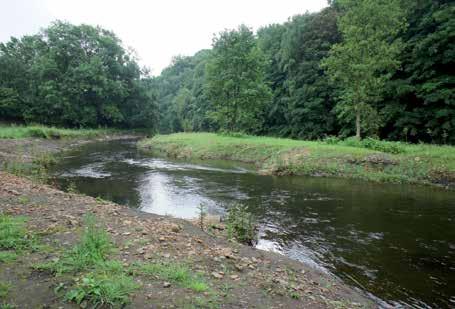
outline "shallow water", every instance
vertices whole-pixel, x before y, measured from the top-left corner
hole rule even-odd
[[[55,167],[53,171],[59,184],[63,186],[74,183],[79,191],[95,197],[99,196],[147,212],[184,218],[197,218],[197,206],[204,202],[210,214],[223,214],[232,203],[239,202],[249,205],[260,223],[258,248],[276,251],[326,271],[335,273],[347,283],[363,289],[383,305],[423,308],[432,307],[455,307],[455,192],[420,186],[374,184],[361,181],[307,177],[278,177],[257,175],[251,167],[224,161],[184,162],[148,156],[137,151],[134,141],[113,141],[85,145],[69,153]]]

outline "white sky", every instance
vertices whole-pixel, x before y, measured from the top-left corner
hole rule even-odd
[[[123,42],[125,46],[130,46],[135,49],[142,65],[149,67],[153,74],[159,74],[163,68],[167,66],[174,55],[191,55],[203,48],[209,48],[214,34],[226,29],[236,28],[242,22],[256,30],[263,25],[287,21],[288,17],[308,11],[313,12],[319,10],[327,5],[327,0],[217,0],[186,0],[130,0],[126,1],[108,0],[0,0],[0,42],[5,42],[12,36],[20,37],[25,34],[34,34],[54,20],[58,19],[77,24],[84,23],[101,26],[115,32]]]

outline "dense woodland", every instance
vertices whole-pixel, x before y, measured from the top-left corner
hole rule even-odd
[[[320,12],[293,16],[285,23],[264,26],[255,33],[245,25],[215,35],[211,50],[202,50],[192,56],[179,56],[157,77],[148,76],[147,71],[139,67],[133,53],[123,47],[121,41],[110,31],[86,25],[77,26],[62,22],[56,22],[38,34],[11,40],[0,45],[0,118],[9,121],[31,122],[70,127],[87,127],[108,126],[128,128],[145,127],[164,133],[184,131],[225,131],[308,139],[320,139],[330,136],[370,136],[392,140],[455,144],[455,78],[453,72],[455,56],[455,4],[448,0],[334,0]]]

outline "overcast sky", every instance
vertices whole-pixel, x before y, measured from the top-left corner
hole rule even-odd
[[[174,55],[191,55],[203,48],[209,48],[214,34],[226,29],[234,28],[240,24],[244,23],[256,30],[261,26],[273,23],[286,21],[290,16],[303,13],[307,11],[313,12],[319,10],[327,5],[327,0],[199,0],[162,0],[158,1],[148,0],[125,0],[121,1],[113,0],[0,0],[0,41],[5,42],[12,36],[20,37],[25,34],[32,34],[38,32],[40,28],[45,27],[52,21],[57,19],[64,20],[77,24],[84,23],[101,26],[115,32],[121,39],[126,46],[131,46],[136,50],[141,64],[150,68],[153,74],[159,74],[161,70],[169,64]]]

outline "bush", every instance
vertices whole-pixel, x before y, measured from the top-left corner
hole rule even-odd
[[[242,205],[235,205],[228,210],[227,222],[226,222],[228,234],[229,238],[233,238],[242,243],[252,245],[256,239],[255,222],[253,215],[249,212],[246,206]]]
[[[362,140],[357,139],[356,137],[352,137],[341,140],[336,137],[330,136],[323,140],[327,144],[338,144],[351,147],[364,148],[378,151],[386,153],[397,154],[406,152],[405,145],[399,142],[395,142],[383,141],[368,137]]]
[[[339,137],[335,136],[326,136],[323,140],[324,143],[334,145],[334,144],[338,144],[341,140]]]

